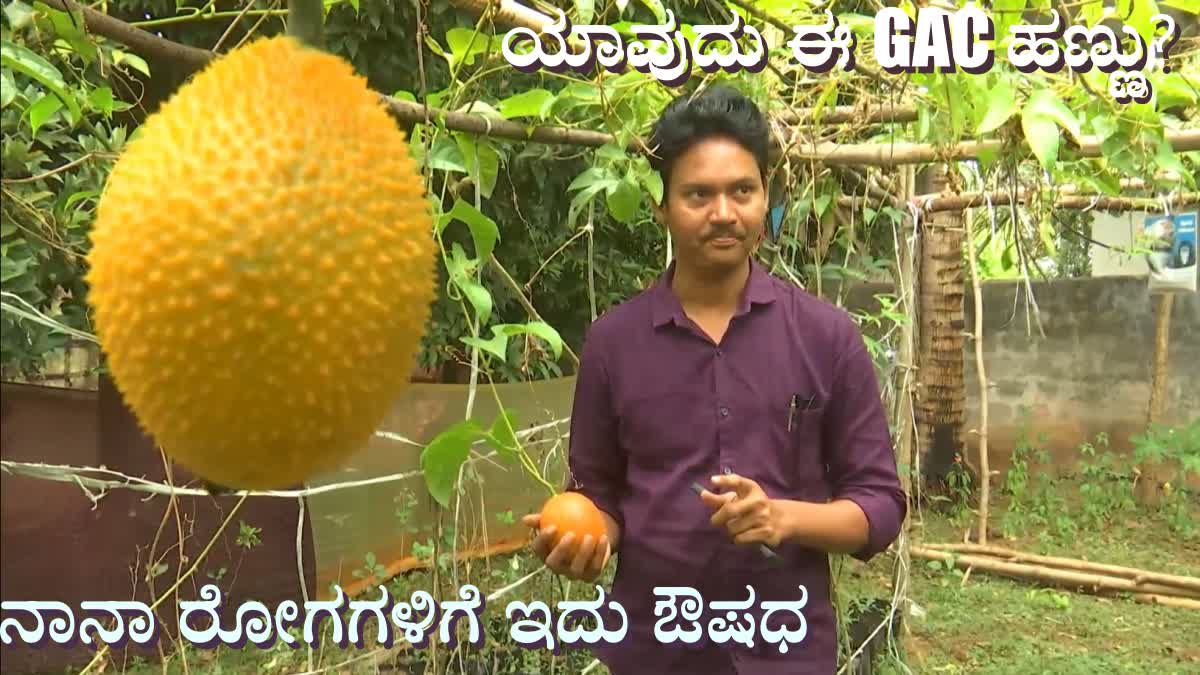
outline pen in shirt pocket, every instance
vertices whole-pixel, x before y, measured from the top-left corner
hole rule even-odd
[[[804,411],[811,410],[816,398],[815,394],[808,396],[806,399],[799,394],[793,394],[789,404],[789,411],[787,425],[787,431],[793,431],[795,415],[798,409]]]

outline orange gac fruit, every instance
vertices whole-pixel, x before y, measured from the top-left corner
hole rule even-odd
[[[279,489],[302,483],[335,469],[365,446],[407,385],[436,293],[436,246],[430,202],[404,132],[349,62],[285,36],[259,39],[213,60],[145,121],[123,151],[106,182],[91,234],[89,300],[113,380],[142,426],[171,458],[199,477],[228,488]],[[350,352],[358,344],[373,348],[362,355]],[[387,266],[374,262],[386,254]]]
[[[567,491],[556,495],[547,500],[542,508],[539,519],[539,529],[547,529],[553,525],[556,529],[554,541],[555,547],[568,532],[574,533],[576,546],[581,544],[585,535],[591,535],[593,539],[598,542],[600,537],[607,534],[607,528],[601,511],[588,497],[577,492]]]

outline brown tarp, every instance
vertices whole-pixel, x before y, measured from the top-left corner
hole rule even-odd
[[[63,601],[75,611],[76,626],[86,615],[78,609],[82,601],[135,600],[151,604],[194,562],[238,498],[179,497],[186,562],[179,572],[179,527],[172,513],[158,533],[170,503],[170,497],[120,489],[108,491],[95,506],[78,485],[0,473],[0,596],[5,601]],[[157,481],[166,480],[161,456],[153,443],[142,434],[134,418],[108,380],[102,378],[98,392],[4,383],[0,400],[0,454],[5,460],[104,467]],[[287,599],[303,602],[295,553],[299,501],[289,498],[249,497],[195,574],[181,588],[182,599],[197,599],[200,587],[219,576],[225,627],[231,625],[233,612],[244,600],[260,600],[270,608]],[[82,666],[91,658],[95,645],[65,647],[52,642],[44,646],[4,645],[0,673],[62,672]],[[169,651],[179,611],[170,597],[158,608],[159,644]],[[303,568],[310,593],[315,585],[312,533],[307,521],[303,525]],[[241,521],[258,529],[259,544],[249,549],[237,545]],[[154,558],[158,574],[152,579],[153,595],[146,578],[151,545],[159,534]],[[182,468],[172,465],[174,482],[181,485],[193,479]],[[134,645],[124,655],[156,656]],[[31,626],[26,612],[3,613]]]

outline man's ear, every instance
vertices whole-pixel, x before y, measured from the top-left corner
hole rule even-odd
[[[667,221],[665,209],[665,195],[664,197],[664,204],[656,203],[652,197],[649,198],[652,212],[657,223],[661,226],[666,227]]]

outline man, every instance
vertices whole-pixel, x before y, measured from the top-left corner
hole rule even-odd
[[[763,239],[767,208],[767,124],[752,102],[731,89],[717,88],[673,101],[656,124],[651,143],[664,186],[664,203],[653,205],[656,218],[672,235],[675,258],[656,285],[605,313],[590,326],[582,353],[572,414],[569,459],[573,488],[592,499],[605,515],[608,534],[599,541],[566,537],[551,551],[552,527],[538,532],[532,546],[552,570],[568,578],[592,582],[615,555],[617,569],[611,596],[629,615],[628,636],[618,644],[598,644],[593,649],[614,675],[685,673],[829,675],[836,671],[836,626],[830,600],[828,554],[839,551],[866,560],[890,546],[907,514],[874,369],[856,325],[846,312],[768,274],[751,256]],[[753,646],[709,639],[709,620],[727,613],[709,609],[696,620],[705,637],[693,644],[656,638],[655,600],[654,587],[696,588],[705,603],[743,601],[737,620],[748,612],[753,621]],[[775,613],[767,627],[791,626],[804,639],[781,645],[763,640],[761,603],[804,600],[802,618]],[[693,628],[690,617],[676,618],[661,628]],[[606,629],[619,626],[619,618],[606,618]],[[763,554],[761,544],[775,550],[776,559]],[[523,521],[537,529],[536,513]],[[706,489],[699,496],[691,487],[694,481]]]

